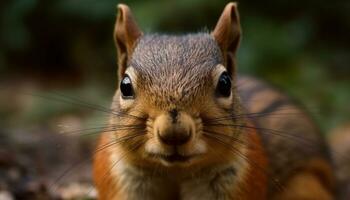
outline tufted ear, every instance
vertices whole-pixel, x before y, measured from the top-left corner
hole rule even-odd
[[[136,23],[128,6],[123,4],[118,4],[117,9],[118,7],[118,13],[114,30],[114,40],[117,48],[118,58],[119,75],[121,78],[125,72],[127,65],[127,63],[131,56],[136,43],[142,34],[141,30],[138,27]]]
[[[214,30],[213,30],[211,34],[217,42],[221,50],[224,57],[224,63],[227,68],[227,70],[232,77],[235,73],[236,63],[236,53],[239,46],[241,35],[241,29],[240,25],[239,16],[236,3],[230,2],[226,6],[219,19]]]

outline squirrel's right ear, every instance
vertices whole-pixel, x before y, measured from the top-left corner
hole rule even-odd
[[[118,58],[119,75],[121,78],[125,72],[127,65],[127,63],[130,58],[137,41],[142,35],[142,32],[137,25],[128,6],[124,4],[118,4],[117,9],[118,7],[118,12],[115,26],[114,31],[114,40],[117,48]]]
[[[241,35],[241,29],[240,25],[239,16],[236,3],[230,2],[226,6],[217,23],[215,28],[212,32],[211,35],[214,37],[220,48],[224,57],[224,63],[227,68],[227,70],[232,77],[234,75],[236,66],[236,53],[239,46]]]

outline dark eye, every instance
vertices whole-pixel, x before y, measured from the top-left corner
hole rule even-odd
[[[134,97],[134,91],[133,89],[131,80],[129,76],[127,75],[126,74],[120,83],[120,88],[123,100],[124,99],[133,99]]]
[[[223,72],[220,76],[218,81],[216,90],[216,94],[221,97],[229,97],[231,93],[231,79],[228,73],[227,72]]]

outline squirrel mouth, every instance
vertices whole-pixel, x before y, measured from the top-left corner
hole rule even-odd
[[[190,160],[193,156],[188,156],[180,155],[180,154],[176,152],[174,153],[169,155],[159,154],[152,154],[152,157],[158,158],[163,160],[169,163],[182,162],[186,162]]]
[[[191,156],[184,156],[177,153],[174,153],[174,154],[162,156],[161,158],[166,161],[171,163],[176,162],[185,162],[190,160],[191,158]]]

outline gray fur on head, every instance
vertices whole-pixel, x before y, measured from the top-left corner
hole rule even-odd
[[[145,35],[140,38],[135,48],[129,63],[138,73],[141,82],[152,85],[143,85],[140,82],[140,86],[151,94],[163,96],[170,92],[175,93],[178,91],[182,93],[168,98],[168,101],[176,101],[176,97],[181,98],[186,98],[186,94],[190,92],[192,96],[212,80],[209,77],[213,68],[217,65],[223,62],[221,51],[217,43],[211,35],[206,33],[198,33],[179,36],[163,35],[154,34],[150,35]]]

